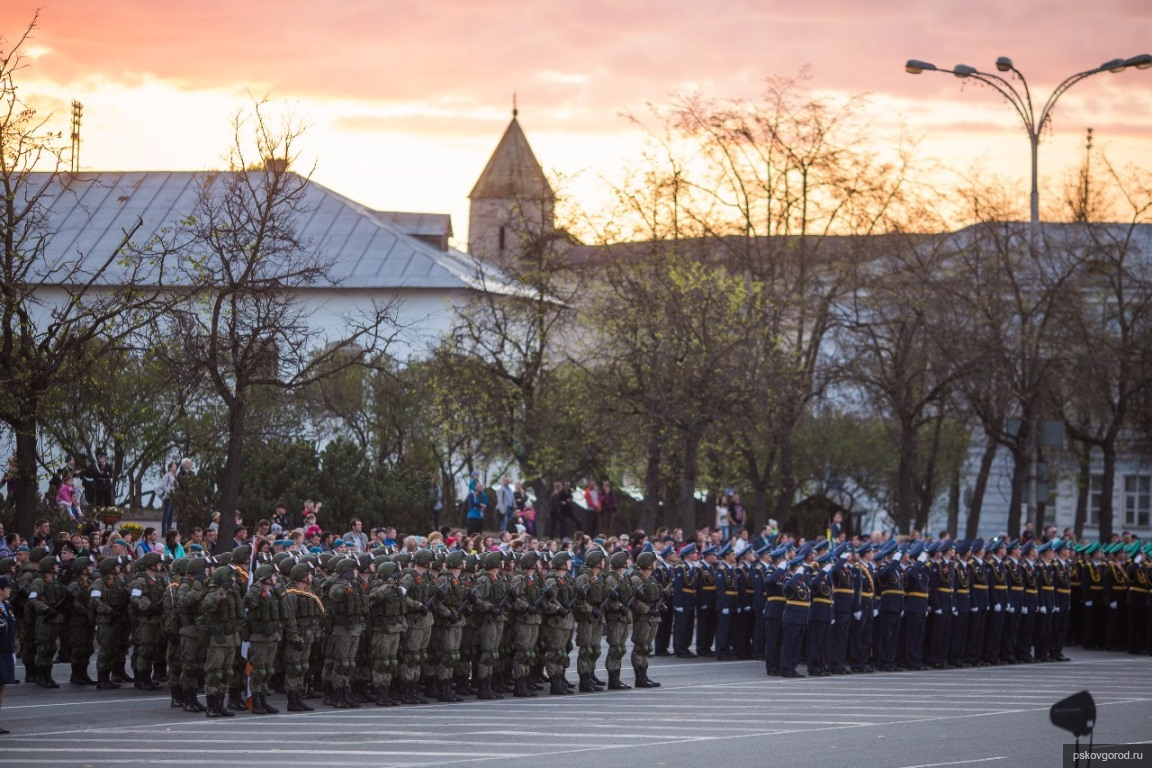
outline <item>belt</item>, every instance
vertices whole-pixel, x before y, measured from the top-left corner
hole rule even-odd
[[[831,605],[834,602],[830,599],[826,598],[814,598],[812,603],[818,603]]]
[[[802,601],[787,600],[786,602],[788,606],[789,605],[803,607],[810,607],[810,604],[808,602]]]
[[[1103,586],[1096,586],[1094,585],[1089,587],[1092,590],[1099,591],[1103,591]]]
[[[960,589],[956,590],[957,594],[970,594],[969,590],[965,589]]]
[[[1034,594],[1032,595],[1038,594],[1038,590],[1036,589],[1026,589],[1024,590],[1026,594]]]
[[[696,590],[694,589],[687,588],[683,588],[682,587],[681,592],[687,594],[695,594]]]
[[[855,594],[855,591],[853,589],[843,588],[836,588],[832,591],[836,594]]]
[[[1005,585],[998,585],[993,585],[993,589],[998,590],[1007,591],[1008,589],[1009,588]]]
[[[1012,590],[1010,591],[1017,591],[1021,592],[1025,591],[1023,586],[1013,586],[1009,588]]]
[[[918,597],[927,599],[930,596],[926,593],[922,592],[906,592],[905,595],[911,597]]]
[[[1070,595],[1072,590],[1068,589],[1056,589],[1057,593],[1062,594],[1066,594]]]
[[[1131,591],[1143,593],[1148,593],[1150,589],[1135,587],[1130,587],[1129,590]]]
[[[1052,591],[1056,588],[1053,586],[1045,586],[1041,588],[1044,591]]]
[[[739,594],[737,591],[725,591],[724,594],[728,596],[735,596]]]
[[[951,593],[954,591],[952,588],[938,587],[935,591],[946,593]]]
[[[988,585],[984,584],[973,584],[972,587],[974,589],[981,589],[986,590],[989,588]]]
[[[881,592],[881,596],[892,595],[898,595],[903,596],[904,592],[901,590],[885,590]]]
[[[717,587],[713,586],[705,586],[701,588],[705,591],[715,591]]]
[[[767,602],[782,601],[786,601],[786,598],[779,596],[772,596],[767,598]]]

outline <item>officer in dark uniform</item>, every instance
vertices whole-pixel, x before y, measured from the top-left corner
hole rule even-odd
[[[816,569],[812,571],[809,583],[811,595],[811,604],[808,620],[806,657],[809,677],[823,677],[830,676],[827,665],[828,643],[829,630],[834,620],[833,611],[833,588],[831,576],[833,552],[825,552],[816,559]]]
[[[1000,664],[1000,652],[1003,636],[1003,630],[1010,598],[1007,571],[1003,559],[1007,553],[1006,541],[997,538],[990,541],[985,562],[989,588],[989,609],[985,626],[984,661],[992,665]]]
[[[653,656],[667,656],[671,655],[669,650],[672,640],[675,613],[672,599],[663,599],[659,605],[660,621],[655,635]],[[656,566],[654,570],[654,577],[662,589],[670,591],[673,580],[673,566],[669,564],[668,559],[674,556],[675,549],[673,545],[669,544],[656,554]]]
[[[955,577],[952,560],[952,554],[955,548],[951,539],[933,543],[934,550],[929,569],[929,604],[932,614],[931,652],[928,661],[934,669],[947,668],[952,630],[952,620],[956,611],[955,598]]]
[[[841,542],[833,552],[829,579],[832,587],[833,617],[834,621],[831,626],[829,648],[830,663],[829,670],[832,674],[849,674],[847,659],[853,614],[859,613],[859,586],[858,575],[850,560],[854,553],[847,542]]]
[[[1065,558],[1070,549],[1063,540],[1055,540],[1052,544],[1052,549],[1055,554],[1055,559],[1053,571],[1055,578],[1055,606],[1053,620],[1053,660],[1058,661],[1071,661],[1061,653],[1068,640],[1073,600],[1073,569],[1071,561]]]
[[[931,552],[918,540],[909,549],[908,556],[912,561],[904,568],[903,577],[904,582],[903,653],[901,664],[905,669],[922,670],[927,668],[923,661],[923,653],[926,618],[930,610],[929,601],[930,575],[926,564]]]
[[[1001,663],[1008,664],[1016,663],[1016,644],[1019,633],[1021,610],[1024,605],[1024,576],[1019,561],[1021,548],[1019,542],[1014,540],[1007,543],[1006,547],[1007,557],[1003,562],[1008,590],[1008,602],[1005,609],[1006,613],[1001,643],[1000,657]]]
[[[882,671],[895,671],[897,663],[901,624],[904,608],[903,572],[900,564],[905,555],[893,539],[880,547],[874,558],[878,562],[876,578],[879,591],[877,623],[877,668]]]
[[[781,676],[781,649],[783,626],[783,617],[786,601],[784,587],[788,574],[785,561],[790,550],[789,545],[783,545],[771,551],[768,555],[769,563],[765,566],[764,585],[765,600],[764,617],[764,653],[766,665],[766,673],[771,676]]]
[[[1083,647],[1087,650],[1099,649],[1104,647],[1106,635],[1108,612],[1104,591],[1104,582],[1106,566],[1101,545],[1094,542],[1082,551],[1082,621],[1084,633]]]
[[[712,648],[716,630],[717,603],[716,570],[718,566],[717,547],[707,546],[701,552],[699,567],[700,582],[696,594],[696,644],[695,651],[698,656],[715,657],[715,652]]]
[[[735,553],[731,543],[726,543],[716,552],[719,559],[714,571],[716,611],[716,657],[718,661],[726,661],[735,659],[731,649],[732,629],[737,614],[739,599],[739,587]],[[698,642],[698,652],[701,647]]]
[[[755,624],[759,624],[760,613],[754,613],[753,604],[756,592],[752,567],[756,557],[755,550],[750,545],[740,552],[737,558],[738,605],[736,619],[733,624],[731,645],[733,655],[738,659],[745,660],[753,658],[753,639]],[[755,655],[758,659],[762,651],[762,645],[758,645]]]
[[[858,591],[858,604],[850,630],[848,659],[853,673],[870,673],[875,671],[871,663],[874,631],[873,624],[878,611],[876,578],[873,562],[876,546],[866,541],[856,551],[856,562],[852,564],[855,571],[854,582]]]
[[[694,543],[690,543],[681,549],[680,556],[681,562],[673,567],[673,604],[674,614],[673,643],[674,653],[677,658],[693,658],[697,655],[691,651],[698,588],[701,582],[700,571],[697,563],[699,556]]]
[[[811,550],[810,544],[805,544],[795,557],[787,561],[786,566],[790,572],[783,586],[785,605],[782,615],[782,632],[780,670],[780,676],[784,678],[796,678],[805,676],[795,670],[800,656],[801,645],[808,622],[812,596],[808,583],[808,569],[804,563],[806,556]]]
[[[1034,657],[1036,661],[1054,661],[1055,649],[1054,633],[1055,603],[1055,553],[1052,547],[1056,541],[1050,541],[1039,545],[1036,549],[1038,559],[1036,565],[1039,589],[1038,604],[1034,637]]]
[[[1035,560],[1035,542],[1030,540],[1021,546],[1020,570],[1023,588],[1015,653],[1015,660],[1020,663],[1031,663],[1033,659],[1032,649],[1039,606],[1039,580]]]

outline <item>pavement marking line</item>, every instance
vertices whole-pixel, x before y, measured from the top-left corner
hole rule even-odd
[[[334,749],[320,750],[292,748],[274,751],[275,753],[290,756],[294,755],[353,756],[375,756],[380,755],[411,756],[458,756],[460,752],[381,750],[338,750]],[[4,753],[19,752],[50,753],[88,753],[90,749],[84,746],[68,747],[47,747],[43,746],[15,747],[5,746]],[[212,749],[201,748],[196,750],[202,765],[204,756],[215,754],[224,755],[266,755],[273,750]],[[530,758],[534,757],[534,753],[505,753],[482,754],[479,759],[485,760]],[[117,754],[131,753],[166,754],[162,748],[134,748],[122,747],[115,750]]]
[[[986,758],[938,763],[916,765],[912,766],[904,766],[901,768],[939,768],[943,766],[963,765],[988,762],[1009,759],[1005,756],[998,756]]]

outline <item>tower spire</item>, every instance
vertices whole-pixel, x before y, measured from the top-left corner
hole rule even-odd
[[[518,116],[517,97],[517,93],[514,89],[512,97],[512,102],[513,106],[512,113],[513,118],[516,118]]]

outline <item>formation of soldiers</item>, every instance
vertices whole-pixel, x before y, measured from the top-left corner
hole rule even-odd
[[[765,545],[736,554],[730,547],[698,549],[693,543],[685,547],[671,573],[673,588],[671,634],[676,657],[756,658],[765,660],[767,674],[787,678],[803,677],[796,665],[804,658],[809,676],[1058,661],[1069,661],[1062,653],[1067,643],[1144,655],[1152,650],[1152,543],[1073,545],[1062,540],[1023,543],[999,538],[990,540],[920,542],[829,546],[827,539],[795,547]],[[666,653],[667,645],[658,644],[657,656]]]
[[[52,666],[66,624],[72,684],[115,690],[127,681],[148,692],[168,682],[172,708],[224,718],[241,709],[260,715],[280,712],[268,701],[273,690],[284,690],[289,712],[312,711],[311,698],[336,708],[358,708],[370,702],[378,706],[460,701],[463,696],[492,699],[535,696],[547,685],[551,695],[631,689],[620,677],[629,637],[636,688],[660,687],[648,677],[648,661],[666,593],[654,552],[642,553],[633,564],[629,553],[588,552],[576,571],[570,553],[470,554],[458,551],[420,549],[414,553],[321,554],[258,556],[246,545],[216,557],[198,553],[172,561],[152,552],[135,561],[108,556],[95,563],[84,555],[68,562],[62,577],[60,560],[38,547],[22,562],[0,559],[0,571],[13,577],[22,658],[28,681],[56,689]],[[594,674],[604,634],[608,639],[606,683]],[[575,646],[579,683],[569,682],[566,673]],[[87,676],[95,653],[97,681]]]
[[[289,712],[311,711],[313,698],[335,708],[403,705],[535,695],[546,687],[551,695],[630,689],[620,677],[630,638],[635,687],[659,687],[648,675],[649,656],[673,654],[679,658],[764,659],[768,674],[793,679],[803,659],[809,676],[1066,660],[1065,643],[1140,653],[1152,651],[1152,544],[1073,546],[1057,539],[1043,544],[975,540],[830,546],[829,541],[734,550],[730,547],[654,551],[649,544],[633,561],[629,552],[537,553],[438,551],[298,554],[255,555],[247,544],[217,557],[194,552],[173,562],[154,552],[137,559],[80,556],[64,563],[41,547],[18,559],[0,559],[0,573],[12,579],[25,681],[56,689],[51,666],[66,645],[73,684],[114,690],[126,682],[149,692],[168,682],[172,708],[222,718],[244,709],[258,715],[280,712],[268,700],[273,691],[284,691]],[[607,682],[595,675],[605,637]],[[577,683],[566,676],[576,649]],[[94,654],[98,679],[87,676]]]

